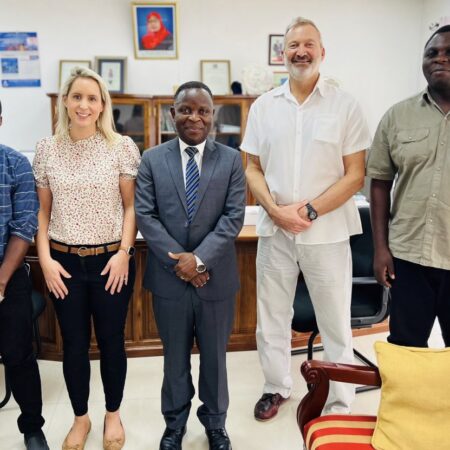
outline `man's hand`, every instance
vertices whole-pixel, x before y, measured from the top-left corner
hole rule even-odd
[[[190,282],[194,287],[199,288],[203,287],[209,280],[209,274],[206,270],[206,272],[197,274],[195,277],[190,280]]]
[[[178,261],[174,268],[177,276],[184,281],[189,282],[198,275],[196,270],[197,264],[194,254],[191,252],[176,253],[168,252],[169,257],[173,259]]]
[[[386,287],[391,288],[392,286],[390,281],[395,279],[394,267],[392,254],[388,248],[383,249],[375,252],[374,257],[374,274],[377,281],[382,285]]]
[[[312,223],[308,216],[308,208],[307,210],[306,206],[302,206],[298,211],[298,213],[301,219],[308,222]]]
[[[7,283],[3,280],[0,279],[0,298],[5,296],[5,292]]]
[[[307,201],[304,201],[285,206],[279,205],[270,216],[276,225],[281,228],[285,230],[294,234],[297,234],[309,228],[313,223],[308,219],[304,219],[300,217],[299,210],[306,205]]]

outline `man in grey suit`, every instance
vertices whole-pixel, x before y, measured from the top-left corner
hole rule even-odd
[[[144,153],[137,179],[136,204],[137,225],[149,247],[148,259],[144,279],[144,287],[152,291],[155,317],[164,349],[164,377],[162,389],[162,411],[167,426],[160,443],[160,450],[180,450],[195,389],[192,382],[190,356],[194,338],[200,352],[199,398],[202,402],[196,413],[205,428],[211,450],[231,450],[231,444],[225,428],[226,414],[229,402],[226,367],[226,347],[233,323],[235,295],[239,287],[239,280],[235,249],[235,240],[243,224],[245,208],[245,180],[239,152],[207,138],[212,126],[214,113],[211,90],[201,82],[188,82],[178,87],[171,112],[179,137]]]

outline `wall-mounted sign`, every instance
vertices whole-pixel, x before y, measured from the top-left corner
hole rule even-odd
[[[38,40],[36,32],[0,32],[0,53],[1,75],[1,82],[3,87],[41,87],[40,70],[40,65],[38,47]]]

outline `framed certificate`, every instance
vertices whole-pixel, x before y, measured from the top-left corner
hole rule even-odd
[[[201,81],[209,87],[214,95],[226,95],[230,94],[230,60],[200,60]]]

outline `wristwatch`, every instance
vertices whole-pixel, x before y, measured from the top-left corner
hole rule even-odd
[[[197,264],[196,271],[198,273],[202,273],[206,272],[206,266],[203,264],[199,264],[198,266]]]
[[[135,247],[131,246],[127,247],[121,246],[120,245],[119,250],[125,251],[126,254],[132,257],[133,256],[134,256],[136,251]]]
[[[194,256],[196,260],[197,265],[196,268],[196,272],[199,273],[203,273],[207,271],[206,267],[197,255],[194,254]]]
[[[310,203],[308,203],[305,205],[307,209],[307,214],[308,218],[312,221],[316,219],[317,219],[318,215],[317,211],[314,208]]]

